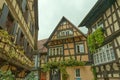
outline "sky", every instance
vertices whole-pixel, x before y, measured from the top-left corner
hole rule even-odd
[[[82,20],[83,20],[90,10],[94,5],[97,1],[98,0],[38,0],[38,7],[39,11],[38,9],[39,14],[38,12],[39,23],[39,27],[38,40],[49,38],[49,37],[54,30],[57,25],[63,16],[64,16],[77,27],[78,27],[78,26]],[[84,33],[86,34],[87,33],[87,29],[84,27],[80,27],[79,29]]]

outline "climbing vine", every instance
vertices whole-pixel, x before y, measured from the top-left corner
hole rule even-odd
[[[87,41],[90,52],[95,52],[95,50],[96,48],[101,46],[104,41],[105,37],[104,36],[103,29],[101,27],[99,28],[94,32],[88,36]]]
[[[43,67],[43,72],[51,71],[49,70],[53,68],[54,70],[54,68],[58,68],[62,74],[62,80],[66,80],[69,76],[69,75],[66,70],[66,67],[72,66],[70,67],[77,66],[84,66],[86,63],[82,61],[78,61],[74,59],[69,59],[64,61],[60,61],[56,62],[58,61],[47,62]]]
[[[15,80],[15,77],[10,70],[6,71],[1,71],[0,69],[0,80]]]
[[[2,55],[7,57],[8,59],[12,60],[13,59],[21,63],[22,64],[30,66],[34,65],[30,63],[32,62],[24,55],[24,51],[23,47],[20,46],[13,43],[14,37],[13,36],[8,34],[8,32],[4,30],[0,30],[0,52]]]
[[[97,80],[96,73],[96,68],[94,67],[92,67],[91,70],[93,74],[94,78],[94,80]]]
[[[36,80],[34,72],[32,72],[28,74],[25,78],[25,80]]]

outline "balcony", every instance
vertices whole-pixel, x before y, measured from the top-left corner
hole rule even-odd
[[[24,51],[22,47],[18,45],[15,45],[13,42],[14,39],[13,36],[9,35],[7,31],[3,30],[0,30],[0,58],[7,61],[12,64],[19,66],[28,70],[30,70],[33,66],[34,68],[34,63],[28,59],[24,53]]]

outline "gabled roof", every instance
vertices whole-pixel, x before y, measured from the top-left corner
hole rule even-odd
[[[43,45],[46,43],[47,39],[41,39],[43,40],[39,40],[37,46],[38,46],[38,50],[40,50],[40,53],[47,53],[47,48]]]
[[[94,22],[107,10],[115,1],[116,0],[98,0],[96,4],[94,6],[89,12],[79,25],[78,27],[80,27],[84,26],[89,27],[89,25],[90,25]]]
[[[46,46],[48,42],[49,42],[56,31],[61,23],[65,21],[67,21],[80,33],[86,38],[86,35],[83,33],[73,24],[66,18],[63,16],[60,21],[57,25],[56,27],[50,36],[45,44]]]

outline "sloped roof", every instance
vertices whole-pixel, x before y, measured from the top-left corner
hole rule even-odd
[[[47,53],[47,48],[43,45],[46,43],[47,39],[41,39],[43,40],[38,40],[38,44],[37,45],[39,51],[40,49],[40,53]]]
[[[107,8],[108,9],[115,1],[116,0],[98,0],[96,3],[86,16],[78,26],[79,27],[84,27],[82,26],[91,27],[89,25],[91,24],[98,19],[101,15],[101,14],[105,12]]]
[[[86,35],[82,32],[71,22],[65,17],[63,16],[59,22],[50,36],[46,42],[45,45],[46,46],[48,42],[49,42],[53,35],[55,33],[59,26],[63,21],[67,21],[80,33],[86,38]]]

